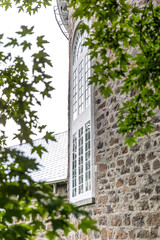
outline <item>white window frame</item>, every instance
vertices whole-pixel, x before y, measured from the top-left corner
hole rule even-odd
[[[90,75],[90,61],[87,49],[86,47],[81,47],[79,43],[78,39],[80,33],[81,32],[77,31],[73,45],[71,67],[70,104],[70,202],[80,205],[87,204],[93,202],[94,193],[93,178],[93,123],[91,117],[92,116],[91,111],[92,111],[91,106],[91,86],[87,86],[89,81],[88,78]],[[91,181],[90,179],[91,187],[89,190],[86,190],[86,175],[87,169],[86,171],[85,144],[85,125],[90,122],[90,171]],[[79,194],[79,151],[78,134],[80,129],[84,128],[83,129],[83,154],[82,152],[83,158],[83,192]],[[77,159],[76,160],[76,178],[77,190],[76,195],[72,195],[73,185],[73,173],[72,171],[75,166],[75,158],[73,159],[73,152],[75,152],[75,146],[73,143],[75,134],[77,138],[76,151],[76,155]],[[83,61],[83,70],[80,78],[78,75],[82,69],[78,68]],[[76,49],[75,45],[78,43],[79,44],[77,48],[79,50],[77,55],[75,55]],[[77,71],[77,75],[76,82],[75,81],[75,71]],[[79,82],[82,78],[83,83]],[[78,107],[75,110],[75,104]],[[77,89],[77,93],[75,92],[75,88]],[[75,174],[74,176],[74,184],[75,182]],[[74,166],[72,165],[74,161]]]

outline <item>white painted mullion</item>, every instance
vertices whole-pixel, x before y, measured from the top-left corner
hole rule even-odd
[[[86,171],[85,164],[85,125],[84,123],[83,130],[84,128],[83,139],[83,191],[85,194],[85,188],[86,190],[85,186],[86,188],[85,183],[85,175]]]
[[[79,194],[79,133],[77,129],[77,192],[76,196],[80,195]]]
[[[83,110],[84,112],[86,108],[85,97],[85,88],[86,90],[85,83],[85,55],[83,52]]]
[[[79,89],[79,66],[80,62],[78,58],[77,63],[77,118],[79,115],[79,94],[80,96]]]

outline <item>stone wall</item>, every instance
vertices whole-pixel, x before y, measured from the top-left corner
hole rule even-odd
[[[60,182],[53,184],[53,192],[57,195],[62,196],[66,198],[67,198],[67,187],[68,183],[66,182]],[[45,231],[42,231],[41,233],[40,231],[36,237],[36,240],[45,240],[49,239],[45,237]],[[46,230],[51,230],[52,228],[52,227],[50,222],[45,222],[45,226]],[[62,240],[65,239],[63,232],[61,235],[62,236]],[[39,215],[39,220],[45,221],[40,217]]]
[[[95,204],[82,207],[90,212],[93,219],[97,220],[97,225],[101,232],[92,232],[87,236],[81,233],[71,233],[67,240],[84,240],[133,239],[149,239],[160,240],[160,115],[154,116],[153,121],[155,124],[155,132],[144,138],[139,138],[138,143],[130,149],[128,146],[124,145],[124,138],[118,133],[117,122],[117,114],[120,107],[126,96],[124,95],[120,96],[119,81],[112,85],[114,94],[110,96],[107,100],[103,98],[97,88],[94,88],[94,102],[92,103],[94,106],[94,129],[95,133],[94,148],[95,181]],[[71,40],[73,36],[75,24],[73,19],[70,16],[70,54],[71,52]]]
[[[100,233],[94,232],[90,233],[88,237],[80,233],[76,235],[72,233],[68,240],[78,240],[80,239],[87,240],[130,239],[151,239],[160,240],[160,118],[158,115],[153,118],[153,121],[156,125],[156,131],[148,137],[143,138],[139,138],[138,144],[132,147],[131,149],[123,144],[124,140],[117,130],[117,113],[120,106],[120,103],[125,96],[120,96],[119,91],[118,82],[113,87],[115,94],[110,96],[106,101],[95,88],[95,141],[94,145],[95,151],[95,204],[82,207],[90,212],[93,219],[97,220],[97,225],[100,230]]]
[[[96,178],[95,183],[96,203],[93,210],[91,209],[92,215],[94,219],[98,220],[98,225],[101,231],[101,234],[97,234],[90,239],[144,239],[160,239],[160,130],[160,116],[153,117],[153,121],[156,125],[156,132],[145,138],[139,138],[138,144],[132,147],[131,149],[123,144],[124,140],[120,134],[118,134],[116,121],[117,119],[117,112],[122,101],[122,100],[119,94],[118,82],[113,87],[114,91],[114,95],[111,95],[107,100],[103,99],[97,89],[95,93],[95,129],[96,133],[95,144],[95,152]]]

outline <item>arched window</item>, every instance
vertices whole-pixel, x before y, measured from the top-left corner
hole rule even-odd
[[[83,46],[84,41],[87,36],[85,32],[82,36],[78,30],[78,32],[75,38],[73,48],[73,55],[72,64],[73,62],[72,69],[72,74],[73,84],[72,82],[73,90],[73,120],[75,120],[83,111],[87,109],[87,108],[90,104],[90,86],[88,85],[89,81],[90,73],[90,60],[89,53],[87,47]]]
[[[87,35],[85,32],[82,36],[80,32],[81,31],[77,31],[73,43],[72,51],[71,74],[71,90],[70,97],[71,95],[70,110],[71,114],[70,123],[71,142],[70,143],[71,148],[70,150],[71,154],[70,165],[70,198],[72,202],[75,202],[90,198],[92,195],[92,175],[91,160],[92,156],[91,149],[92,144],[91,143],[91,88],[89,84],[89,80],[91,69],[89,52],[87,48],[83,44]]]

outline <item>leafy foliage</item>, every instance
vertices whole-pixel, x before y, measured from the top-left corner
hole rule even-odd
[[[51,5],[51,0],[28,0],[30,1],[26,0],[21,1],[19,0],[1,0],[0,2],[0,6],[5,8],[5,10],[6,10],[12,7],[15,3],[17,7],[19,12],[24,11],[28,12],[31,16],[31,14],[35,14],[42,6],[46,7]]]
[[[23,155],[23,153],[14,149],[6,149],[1,152],[1,161],[0,166],[1,166],[0,189],[0,205],[1,209],[0,214],[1,221],[0,222],[0,239],[34,239],[38,232],[44,230],[48,239],[55,239],[56,237],[60,237],[58,230],[62,230],[66,236],[70,230],[77,231],[74,225],[70,223],[70,215],[73,214],[78,218],[83,215],[85,215],[78,227],[87,233],[87,227],[96,230],[95,221],[90,220],[88,213],[71,204],[66,203],[62,197],[53,196],[53,191],[51,187],[42,182],[38,183],[34,182],[30,175],[30,172],[38,169],[38,165],[35,161],[35,159],[29,159]],[[50,230],[45,230],[45,224],[46,222],[50,223]]]
[[[7,137],[4,130],[0,130],[0,135],[0,239],[8,240],[23,239],[34,239],[40,231],[44,231],[48,239],[60,238],[62,233],[66,235],[72,230],[76,231],[75,226],[69,221],[72,213],[77,219],[81,218],[79,228],[86,232],[88,228],[96,230],[95,223],[90,218],[88,213],[68,203],[61,197],[55,196],[51,187],[43,182],[35,182],[31,176],[31,172],[39,169],[39,165],[34,158],[25,156],[23,152],[17,150],[13,147],[7,149],[6,142]],[[36,152],[40,157],[46,150],[42,145],[34,146],[33,136],[37,131],[41,132],[45,130],[46,126],[39,124],[37,113],[35,109],[36,104],[41,105],[41,99],[51,97],[51,92],[53,88],[51,84],[51,77],[47,72],[45,67],[53,67],[49,56],[45,51],[45,46],[48,42],[42,35],[34,39],[34,27],[21,26],[21,29],[16,33],[17,37],[9,37],[6,41],[2,33],[0,36],[0,44],[1,48],[0,55],[0,87],[1,91],[0,104],[0,122],[1,126],[7,127],[8,121],[12,119],[18,126],[18,131],[14,133],[14,138],[18,139],[20,143],[26,143],[30,144],[32,148],[32,152]],[[19,11],[25,10],[30,14],[35,13],[42,5],[47,6],[52,2],[45,0],[43,1],[15,1]],[[46,131],[44,138],[47,142],[51,140],[55,141],[53,133]],[[0,5],[7,9],[12,6],[12,1],[0,1]],[[47,221],[51,226],[50,231],[44,228]],[[29,42],[29,36],[32,36],[32,40]]]
[[[119,132],[128,136],[124,142],[127,143],[131,146],[136,142],[137,137],[147,135],[155,129],[151,119],[156,112],[156,108],[160,108],[160,73],[159,69],[160,53],[160,6],[154,6],[152,0],[144,1],[144,5],[134,7],[124,0],[102,0],[98,1],[94,0],[90,1],[77,0],[71,0],[70,7],[74,7],[74,12],[73,16],[77,18],[90,20],[92,23],[90,29],[84,22],[79,28],[83,31],[87,31],[90,35],[85,44],[90,50],[91,59],[94,59],[93,74],[90,79],[90,84],[99,85],[100,92],[107,98],[112,92],[111,86],[109,83],[119,80],[121,83],[121,94],[126,94],[126,100],[119,112],[119,117],[118,121],[119,125]],[[136,54],[134,53],[136,49]]]

